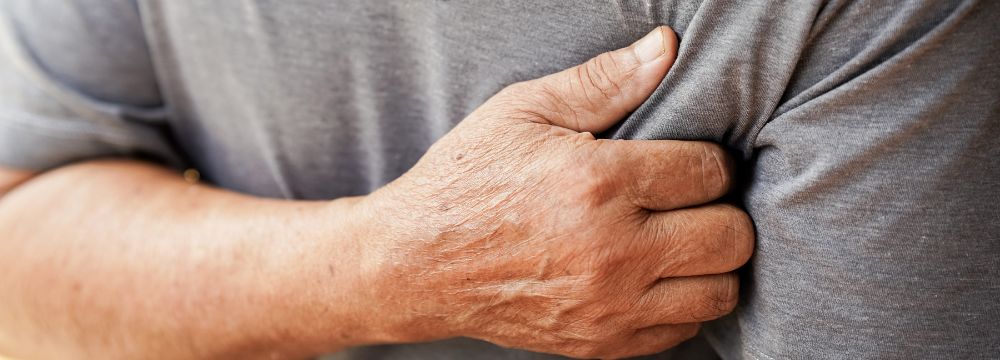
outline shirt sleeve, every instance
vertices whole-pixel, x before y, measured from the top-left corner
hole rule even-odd
[[[135,4],[128,0],[94,1],[11,0],[0,3],[0,166],[34,170],[43,170],[74,162],[101,157],[139,157],[151,159],[176,167],[181,166],[181,160],[170,139],[163,103],[160,97],[151,60],[144,40],[138,10]]]

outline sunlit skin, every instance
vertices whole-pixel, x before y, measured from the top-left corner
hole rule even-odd
[[[370,195],[326,201],[296,201],[256,198],[188,180],[157,165],[131,160],[93,160],[36,174],[0,169],[0,245],[0,284],[0,352],[23,358],[300,358],[364,344],[418,342],[465,336],[515,348],[580,357],[622,357],[659,352],[695,335],[701,322],[722,316],[735,306],[738,286],[733,271],[747,261],[753,248],[753,228],[746,214],[733,206],[710,203],[728,191],[732,178],[726,152],[707,142],[600,140],[590,134],[612,126],[641,104],[658,85],[675,59],[677,39],[669,28],[659,28],[635,45],[598,56],[582,65],[546,77],[509,86],[483,104],[434,145],[407,174]]]

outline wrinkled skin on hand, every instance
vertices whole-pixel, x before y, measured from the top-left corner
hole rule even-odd
[[[708,203],[726,193],[730,184],[729,163],[724,150],[711,143],[674,141],[629,141],[596,139],[588,132],[606,129],[633,110],[655,89],[673,61],[677,40],[668,28],[660,28],[630,47],[602,55],[578,67],[540,79],[512,85],[489,100],[433,146],[410,172],[365,199],[363,206],[380,225],[378,249],[371,257],[378,280],[372,286],[376,306],[394,317],[395,331],[407,341],[427,341],[464,335],[511,347],[578,357],[623,357],[659,352],[695,335],[701,322],[727,314],[736,304],[738,283],[732,272],[748,260],[753,248],[753,226],[745,213],[733,206]],[[662,48],[656,57],[649,54],[656,41]]]

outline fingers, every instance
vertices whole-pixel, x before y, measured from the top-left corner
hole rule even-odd
[[[648,237],[648,251],[659,254],[650,256],[656,267],[653,271],[661,278],[717,274],[733,271],[745,264],[752,255],[755,241],[754,228],[750,217],[742,210],[734,206],[726,204],[714,204],[700,207],[653,213],[646,219],[641,235]]]
[[[505,96],[523,105],[521,110],[537,115],[534,120],[582,132],[596,132],[603,131],[619,121],[645,101],[660,83],[676,57],[677,39],[671,28],[660,26],[628,47],[601,54],[585,63],[563,71],[534,80],[516,84],[504,90]]]
[[[601,140],[600,150],[606,152],[602,157],[609,167],[613,167],[615,173],[622,174],[619,189],[636,206],[651,210],[669,210],[702,204],[715,200],[729,191],[732,183],[732,163],[727,152],[717,144],[702,141],[643,140],[637,141]]]
[[[731,273],[701,276],[664,279],[653,285],[645,294],[640,302],[640,308],[636,309],[637,325],[643,327],[667,324],[697,323],[719,318],[731,312],[737,304],[739,288],[737,274]]]

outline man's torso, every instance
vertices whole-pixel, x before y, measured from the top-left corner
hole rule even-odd
[[[997,33],[989,18],[998,8],[990,3],[844,4],[837,2],[618,1],[540,2],[490,1],[256,1],[224,2],[139,0],[135,32],[142,32],[154,76],[100,95],[142,107],[164,107],[163,127],[186,162],[219,186],[257,195],[307,199],[325,199],[367,193],[403,174],[436,139],[503,86],[561,70],[605,51],[624,46],[659,24],[671,25],[682,39],[675,67],[647,103],[605,136],[629,139],[700,139],[721,142],[740,156],[745,186],[736,196],[756,221],[758,252],[744,276],[741,304],[734,315],[706,327],[709,342],[725,357],[763,358],[979,356],[1000,351],[1000,341],[991,329],[998,319],[1000,232],[998,139],[1000,71],[997,40],[978,43],[976,34]],[[530,357],[535,355],[462,340],[442,343],[356,349],[340,357]],[[84,93],[97,94],[103,85],[65,75],[63,79]],[[43,55],[51,39],[25,41]],[[153,86],[147,97],[129,97],[131,90]],[[36,12],[50,1],[42,1],[17,11]]]

